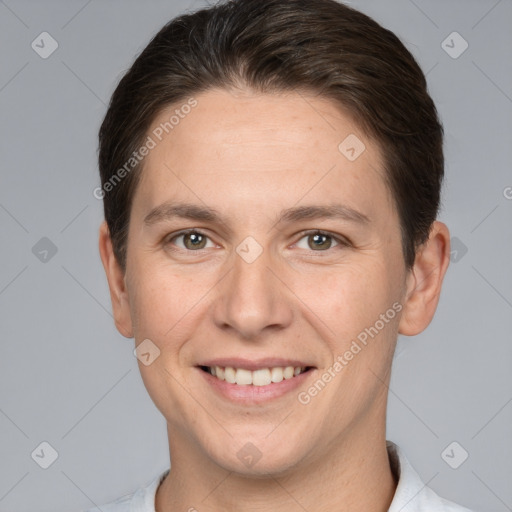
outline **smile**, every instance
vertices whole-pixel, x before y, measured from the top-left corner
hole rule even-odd
[[[218,366],[200,366],[201,369],[220,380],[231,384],[235,384],[241,386],[267,386],[273,383],[277,384],[285,380],[291,379],[307,371],[310,367],[293,366],[260,368],[254,371],[242,368],[236,368],[229,366],[224,367]]]

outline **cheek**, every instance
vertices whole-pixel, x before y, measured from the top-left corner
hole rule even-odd
[[[153,340],[158,346],[172,335],[174,327],[180,318],[184,317],[191,308],[194,300],[194,279],[187,279],[173,274],[164,268],[149,271],[147,267],[141,266],[133,273],[137,277],[132,280],[129,291],[132,319],[134,326],[134,335],[137,340],[147,338]]]
[[[323,274],[319,272],[310,276],[301,276],[297,278],[294,289],[301,290],[297,294],[306,306],[310,308],[329,327],[331,335],[338,340],[347,340],[356,336],[361,330],[373,324],[379,319],[379,315],[385,313],[400,296],[396,276],[385,264],[377,261],[368,261],[327,270]]]
[[[181,277],[170,272],[168,268],[164,268],[148,271],[148,265],[137,268],[136,277],[131,283],[130,297],[135,340],[138,344],[148,339],[159,349],[158,356],[148,365],[138,362],[140,373],[145,387],[156,406],[167,419],[173,417],[173,411],[180,411],[184,415],[183,394],[182,386],[186,379],[181,373],[179,361],[181,347],[190,338],[195,322],[193,316],[193,307],[204,293],[197,289],[197,279]]]
[[[341,364],[336,385],[332,387],[333,400],[343,405],[342,410],[357,409],[371,402],[382,390],[382,381],[386,381],[386,374],[391,364],[395,344],[398,333],[398,323],[401,309],[400,298],[400,288],[395,273],[383,263],[373,265],[358,266],[354,265],[342,272],[333,274],[322,298],[323,311],[326,316],[322,317],[331,329],[329,346],[333,359]]]

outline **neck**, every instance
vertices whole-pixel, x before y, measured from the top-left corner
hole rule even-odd
[[[171,471],[159,488],[156,497],[156,512],[171,512],[175,510],[199,511],[203,512],[232,511],[242,512],[249,511],[268,512],[278,510],[307,510],[313,512],[332,510],[343,512],[362,510],[369,512],[387,512],[393,497],[397,483],[390,468],[385,439],[385,428],[376,429],[373,422],[365,422],[370,428],[355,426],[345,439],[336,439],[321,452],[282,473],[264,477],[252,478],[223,469],[197,448],[197,443],[184,434],[180,440],[175,429],[169,437],[172,460]]]

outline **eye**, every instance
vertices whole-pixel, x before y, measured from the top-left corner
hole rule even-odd
[[[344,247],[349,246],[348,241],[327,232],[319,230],[304,233],[301,239],[307,239],[307,247],[302,247],[300,248],[310,249],[317,252],[325,252],[334,247]],[[333,247],[333,240],[335,244]]]
[[[174,235],[170,238],[165,239],[165,245],[171,244],[175,241],[182,238],[183,240],[183,246],[178,245],[180,244],[175,244],[181,249],[192,251],[196,251],[201,250],[206,248],[206,244],[208,239],[208,236],[201,232],[197,230],[193,229],[188,229],[190,230],[183,231]],[[212,244],[210,247],[214,246]]]
[[[302,237],[296,245],[300,248],[303,248],[317,252],[325,252],[335,247],[347,247],[351,244],[348,241],[341,237],[336,236],[330,233],[319,230],[302,233]],[[164,241],[164,245],[175,245],[180,249],[187,251],[199,251],[206,248],[209,237],[200,231],[195,229],[189,229],[167,237]],[[300,247],[299,242],[304,239],[307,239],[307,247]],[[182,245],[175,242],[181,239],[183,240]],[[214,247],[213,243],[208,247]]]

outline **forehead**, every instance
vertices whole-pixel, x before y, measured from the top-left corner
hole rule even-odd
[[[298,202],[307,195],[309,200],[328,202],[338,200],[341,193],[349,204],[358,197],[359,205],[372,210],[380,200],[383,206],[392,206],[384,179],[384,169],[379,148],[375,142],[367,138],[351,118],[331,100],[298,92],[274,94],[219,90],[215,89],[194,96],[195,106],[184,108],[190,101],[185,100],[167,108],[156,117],[148,133],[155,145],[144,159],[142,177],[135,199],[146,209],[160,202],[174,198],[176,194],[207,203],[221,204],[227,197],[241,205],[250,203],[255,207],[269,207],[286,202]]]

